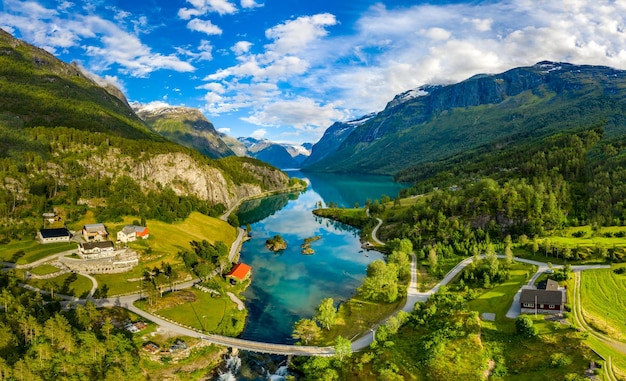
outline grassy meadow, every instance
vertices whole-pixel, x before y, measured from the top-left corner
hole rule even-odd
[[[109,288],[109,295],[114,295],[138,292],[140,284],[139,280],[142,276],[145,268],[151,269],[155,267],[160,267],[162,263],[170,263],[181,272],[185,271],[177,256],[180,251],[190,249],[190,242],[206,240],[212,243],[222,240],[228,247],[236,240],[237,230],[226,222],[219,219],[207,216],[194,211],[188,218],[183,221],[170,224],[149,219],[146,224],[149,230],[150,236],[147,240],[139,240],[128,245],[141,254],[139,265],[129,272],[117,274],[99,274],[94,276],[98,281],[100,285],[106,284]],[[123,222],[115,224],[106,224],[112,238],[125,226],[132,223],[133,218],[127,217]]]
[[[514,262],[511,267],[510,274],[510,279],[491,288],[487,289],[479,289],[480,295],[468,302],[468,308],[479,313],[495,313],[496,317],[494,322],[486,321],[482,320],[482,325],[483,329],[498,330],[504,332],[511,333],[515,331],[514,320],[506,318],[506,314],[511,306],[515,295],[520,288],[528,282],[529,278],[536,270],[536,266],[522,263]]]
[[[27,264],[41,259],[53,254],[78,248],[76,243],[58,243],[40,244],[33,236],[33,240],[17,241],[13,241],[7,244],[0,245],[0,261],[11,262],[18,264]]]
[[[247,314],[247,310],[240,311],[234,302],[226,295],[226,290],[238,295],[249,285],[249,281],[233,286],[223,279],[214,278],[205,286],[218,291],[219,295],[201,291],[195,288],[186,289],[164,294],[163,297],[154,298],[151,305],[148,300],[142,300],[136,303],[142,309],[162,316],[187,326],[212,333],[236,336],[243,330]]]
[[[61,271],[56,267],[48,264],[44,264],[33,268],[29,270],[30,273],[41,276],[55,273],[59,271]]]
[[[586,321],[595,329],[621,341],[626,342],[626,274],[619,275],[613,272],[613,269],[620,267],[626,267],[626,264],[614,265],[612,269],[600,269],[581,272],[581,295],[584,314]]]
[[[131,271],[117,274],[99,274],[93,276],[98,280],[99,286],[106,284],[109,288],[108,296],[138,292],[144,268],[160,267],[162,263],[171,263],[184,277],[185,271],[177,256],[179,252],[190,248],[190,242],[194,240],[199,241],[206,240],[212,243],[222,240],[228,247],[235,241],[237,234],[236,229],[224,221],[194,211],[187,219],[170,224],[154,220],[148,220],[146,224],[151,236],[146,240],[139,240],[128,245],[140,253],[140,264]],[[0,261],[14,262],[18,264],[26,264],[57,253],[78,248],[76,243],[65,243],[41,244],[33,238],[33,240],[15,241],[0,246]],[[118,232],[127,224],[131,224],[138,218],[126,217],[120,223],[105,223],[111,240],[115,240]],[[89,211],[83,219],[69,226],[70,230],[80,230],[84,224],[98,222]],[[39,266],[32,271],[36,274],[43,275],[54,272],[49,267]],[[74,291],[74,295],[81,295],[82,291],[91,289],[91,281],[88,287],[73,287],[81,292]],[[61,278],[58,282],[63,283],[66,278]]]
[[[52,290],[55,294],[57,293],[79,297],[83,297],[87,295],[91,289],[93,284],[91,280],[81,275],[74,273],[68,273],[49,279],[30,279],[25,283],[49,292]]]

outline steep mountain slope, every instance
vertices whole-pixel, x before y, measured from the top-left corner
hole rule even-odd
[[[112,86],[102,87],[92,77],[85,75],[79,67],[62,62],[47,52],[14,38],[0,28],[0,119],[25,127],[40,126],[63,126],[105,133],[133,139],[145,139],[160,141],[165,140],[149,130],[128,106],[126,100],[120,92]]]
[[[539,138],[578,127],[606,123],[606,136],[624,133],[626,126],[626,72],[606,67],[580,66],[564,63],[541,62],[533,66],[517,68],[495,75],[478,75],[455,85],[424,88],[405,100],[396,98],[384,110],[349,134],[335,152],[306,167],[307,170],[316,171],[392,174],[413,165],[450,158],[468,150],[512,143],[522,138]]]
[[[0,223],[0,236],[36,226],[40,219],[23,222],[53,208],[65,210],[67,214],[79,219],[86,211],[93,211],[97,218],[114,220],[124,215],[138,215],[170,221],[183,217],[194,210],[215,214],[244,197],[287,186],[289,177],[272,166],[250,158],[229,157],[218,160],[212,160],[194,150],[169,141],[152,131],[136,115],[118,90],[102,87],[77,67],[62,62],[46,52],[0,32]],[[35,234],[29,230],[24,234]]]
[[[362,125],[375,116],[375,114],[369,114],[358,119],[344,123],[340,122],[336,122],[327,129],[321,139],[311,147],[311,155],[301,164],[305,168],[310,167],[337,151],[345,139],[358,127]]]
[[[234,155],[234,154],[222,139],[210,121],[197,109],[185,107],[173,106],[162,103],[143,104],[133,103],[131,106],[135,112],[141,119],[145,121],[152,130],[170,140],[178,143],[187,147],[192,148],[209,157],[214,158],[219,158]]]

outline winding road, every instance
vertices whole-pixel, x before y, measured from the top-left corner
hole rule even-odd
[[[157,324],[163,328],[175,334],[201,338],[212,343],[254,352],[284,355],[311,356],[334,356],[334,348],[330,347],[288,345],[258,342],[205,333],[156,316],[138,308],[133,304],[142,297],[141,293],[135,294],[110,298],[92,300],[99,307],[122,307]],[[411,252],[411,279],[407,291],[407,299],[402,310],[408,312],[412,312],[416,303],[425,301],[442,287],[451,281],[469,264],[474,261],[474,257],[467,258],[456,265],[440,282],[427,292],[419,292],[417,280],[417,256]],[[368,331],[362,336],[353,341],[351,346],[353,351],[359,351],[368,347],[374,339],[376,328],[385,321],[382,321]],[[535,265],[539,268],[528,283],[532,285],[539,275],[548,269],[549,264],[520,258],[515,258],[516,261]],[[245,233],[244,229],[238,228],[238,236],[232,244],[229,253],[229,258],[232,262],[238,253]],[[624,352],[625,344],[617,342],[600,334],[604,342]],[[57,295],[68,304],[85,303],[86,300],[64,295]],[[385,244],[377,238],[377,232],[383,221],[377,218],[378,223],[372,231],[372,240],[379,245]],[[610,266],[600,265],[590,266],[573,266],[573,271],[579,271],[595,268],[610,268]],[[191,287],[200,280],[195,279],[179,284],[175,288],[182,289]],[[97,282],[93,277],[83,274],[91,279],[94,285],[89,295],[90,298],[97,287]],[[575,304],[580,309],[578,285],[575,290],[578,300]],[[46,292],[36,289],[31,286],[24,285],[24,287],[37,291]],[[580,327],[585,327],[584,318],[579,323]],[[51,259],[49,257],[38,262],[42,263]],[[560,268],[558,264],[553,268]],[[503,255],[497,256],[504,259]],[[579,284],[579,276],[576,283]],[[231,213],[232,209],[226,213]]]

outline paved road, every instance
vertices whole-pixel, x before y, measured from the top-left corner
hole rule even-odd
[[[116,306],[125,308],[175,334],[198,337],[216,344],[257,352],[274,354],[308,356],[334,356],[334,347],[298,346],[256,342],[217,335],[208,335],[166,320],[135,307],[134,302],[140,299],[141,293],[113,298],[99,299],[94,301],[97,306],[102,307]],[[455,266],[440,282],[427,292],[419,292],[417,288],[417,259],[414,253],[411,253],[411,280],[407,292],[407,300],[402,310],[409,312],[414,309],[415,303],[426,301],[430,296],[438,291],[442,286],[446,285],[460,273],[464,267],[473,261],[474,257],[467,258]],[[368,347],[374,339],[376,327],[385,322],[381,322],[352,343],[352,350],[358,351]],[[238,236],[231,246],[228,258],[232,261],[238,252],[245,232],[239,227]],[[546,263],[519,258],[515,258],[516,261],[537,265],[539,269],[531,281],[537,278],[540,270],[549,268]],[[67,303],[85,303],[86,300],[64,295],[56,295]],[[593,268],[610,268],[610,266],[600,265],[593,265],[589,266],[573,266],[574,271],[580,271]],[[378,223],[372,232],[372,238],[377,244],[384,245],[376,236],[378,229],[382,225],[382,220],[378,219]],[[191,287],[200,280],[194,279],[177,285],[175,289],[182,289]],[[98,283],[93,277],[89,276],[94,285],[89,295],[92,296]],[[48,257],[28,265],[34,266],[52,259]],[[46,292],[24,284],[23,287],[36,291]],[[63,252],[55,256],[64,255],[70,252]],[[555,265],[555,269],[563,266]],[[504,259],[503,255],[497,256]]]
[[[92,276],[86,273],[81,272],[79,274],[91,280],[92,282],[92,287],[88,295],[88,298],[92,298],[94,294],[98,287],[98,283],[96,279]]]
[[[379,228],[382,224],[383,222],[380,218],[376,218],[376,219],[378,222],[378,223],[374,228],[371,233],[372,239],[376,244],[383,246],[386,244],[384,243],[378,239],[377,234]]]
[[[517,318],[521,313],[520,299],[522,290],[526,288],[529,288],[534,285],[537,279],[544,273],[550,269],[547,263],[527,259],[515,257],[514,261],[530,264],[537,266],[537,270],[533,276],[530,279],[526,286],[522,286],[515,295],[511,306],[507,312],[505,317],[513,319]],[[577,272],[595,269],[610,268],[610,265],[576,265],[572,267],[572,271]],[[563,265],[552,265],[553,269],[563,268]]]

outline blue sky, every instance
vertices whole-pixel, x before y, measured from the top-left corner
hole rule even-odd
[[[383,108],[396,94],[422,85],[458,82],[477,73],[494,73],[544,60],[565,61],[580,64],[597,64],[626,69],[626,1],[581,0],[449,1],[444,2],[352,0],[148,0],[136,1],[0,0],[0,27],[17,37],[49,51],[66,62],[75,62],[122,89],[129,100],[144,103],[158,102],[199,108],[221,130],[232,136],[251,136],[285,142],[316,142],[334,121],[346,121]]]

